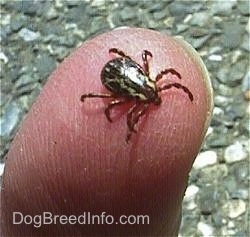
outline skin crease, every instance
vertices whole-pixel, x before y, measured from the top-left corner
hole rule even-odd
[[[45,236],[65,235],[70,236],[112,236],[177,236],[181,217],[181,204],[187,184],[188,174],[202,143],[210,118],[212,107],[212,96],[203,67],[178,40],[151,30],[132,28],[127,28],[108,32],[86,42],[64,61],[50,77],[43,90],[27,116],[13,142],[7,158],[1,194],[1,222],[2,236],[21,236],[35,234]],[[110,99],[88,99],[83,103],[79,100],[82,94],[92,92],[106,92],[100,80],[100,72],[105,63],[115,56],[108,54],[109,48],[119,48],[142,66],[141,52],[144,48],[154,55],[149,61],[150,76],[154,79],[161,70],[172,67],[182,75],[181,80],[170,74],[163,79],[160,84],[166,82],[178,82],[188,87],[194,97],[194,102],[190,101],[184,92],[175,88],[162,92],[162,104],[158,106],[152,105],[136,127],[139,133],[133,135],[128,145],[125,141],[127,129],[126,120],[126,112],[130,104],[115,108],[112,112],[113,123],[109,123],[104,114],[104,107]],[[104,212],[117,218],[121,215],[149,215],[150,225],[100,225],[96,226],[86,225],[45,225],[40,228],[35,228],[31,225],[12,225],[12,214],[15,210],[27,215],[40,215],[45,211],[60,215],[81,215],[84,211],[99,214]]]

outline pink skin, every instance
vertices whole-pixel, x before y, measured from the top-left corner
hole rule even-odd
[[[187,183],[188,174],[201,145],[207,127],[208,115],[211,110],[211,98],[201,68],[182,44],[172,38],[150,30],[131,28],[114,31],[101,35],[85,43],[63,62],[51,76],[40,95],[27,116],[13,142],[7,158],[1,195],[1,215],[3,236],[20,236],[41,233],[45,236],[62,235],[62,234],[88,236],[93,233],[101,237],[107,230],[109,234],[116,233],[118,237],[125,233],[129,236],[142,234],[156,236],[173,236],[178,234],[182,201]],[[194,102],[190,101],[186,93],[175,88],[164,91],[161,96],[163,103],[159,106],[151,105],[136,127],[139,132],[133,134],[129,143],[125,141],[127,129],[126,120],[126,110],[133,104],[119,106],[113,109],[111,115],[113,123],[108,122],[104,112],[104,107],[110,99],[88,98],[83,104],[80,100],[81,95],[90,92],[106,92],[100,80],[100,72],[105,63],[113,57],[108,52],[110,48],[117,48],[122,50],[133,59],[142,65],[141,53],[144,48],[154,55],[149,61],[150,76],[154,78],[159,72],[167,68],[173,68],[183,76],[181,80],[170,74],[162,82],[177,82],[189,88],[194,97]],[[150,225],[111,226],[103,225],[96,226],[86,225],[45,225],[40,228],[35,228],[30,225],[12,225],[12,214],[15,210],[25,214],[38,215],[46,211],[61,215],[78,215],[88,211],[95,215],[105,212],[116,217],[123,215],[150,215]]]

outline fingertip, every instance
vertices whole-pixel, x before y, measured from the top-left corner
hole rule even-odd
[[[187,175],[194,159],[200,148],[204,135],[212,102],[211,89],[208,89],[203,79],[204,75],[200,65],[186,53],[186,49],[175,40],[170,37],[151,30],[132,28],[115,30],[101,35],[85,43],[60,65],[52,75],[27,117],[9,152],[6,168],[8,174],[4,177],[5,193],[4,198],[5,214],[11,210],[21,208],[23,212],[32,213],[47,208],[51,194],[57,210],[50,207],[50,211],[59,211],[73,214],[98,206],[97,211],[113,211],[117,214],[129,213],[136,214],[140,211],[146,213],[151,217],[152,224],[144,229],[150,233],[159,233],[159,229],[165,226],[169,235],[177,231],[178,225],[173,225],[173,221],[179,220],[181,202],[186,185]],[[182,80],[176,79],[192,92],[187,95],[176,88],[168,90],[161,94],[162,102],[160,106],[152,106],[138,124],[138,132],[126,137],[127,132],[126,115],[127,107],[122,108],[121,115],[110,124],[104,112],[107,101],[102,99],[85,100],[87,94],[105,90],[100,78],[100,73],[104,65],[110,58],[109,52],[116,48],[121,49],[134,60],[141,64],[141,52],[146,49],[152,56],[150,63],[150,75],[155,78],[159,72],[168,68],[174,68]],[[171,82],[175,81],[175,75],[170,75],[166,81]],[[140,233],[140,226],[134,226],[135,233]],[[65,205],[64,200],[70,201],[70,205]],[[39,193],[35,187],[39,187],[43,192]],[[21,197],[28,194],[28,199]]]

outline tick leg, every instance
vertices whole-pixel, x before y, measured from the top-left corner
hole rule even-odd
[[[129,131],[137,133],[135,132],[138,132],[134,129],[133,124],[133,119],[132,121],[133,114],[138,107],[140,105],[137,103],[133,105],[129,110],[127,114],[127,125],[129,129]]]
[[[126,142],[128,143],[129,139],[130,140],[132,133],[132,132],[136,132],[136,129],[135,131],[134,127],[138,122],[140,118],[140,117],[144,115],[146,111],[149,106],[149,103],[145,103],[147,104],[143,104],[143,105],[137,113],[135,113],[134,118],[129,118],[131,119],[130,124],[129,129],[127,133]],[[139,104],[135,104],[135,106],[133,106],[131,112],[134,113],[137,108],[138,108]]]
[[[146,50],[143,50],[142,57],[143,64],[144,66],[144,70],[146,75],[149,76],[149,67],[148,60],[148,56],[152,57],[152,53]]]
[[[115,106],[120,105],[128,101],[124,100],[114,100],[112,101],[108,104],[108,105],[105,110],[105,114],[109,122],[113,122],[111,118],[110,117],[110,110]]]
[[[110,50],[109,48],[109,53],[113,53],[118,55],[122,57],[125,57],[130,59],[132,59],[128,56],[122,51],[116,48],[111,48]]]
[[[96,98],[94,97],[99,98],[114,98],[114,95],[110,94],[94,93],[90,93],[86,94],[83,94],[80,99],[83,103],[85,99],[88,98]]]
[[[158,92],[169,89],[172,87],[179,88],[177,89],[182,89],[189,97],[190,101],[193,101],[193,95],[188,88],[178,83],[172,83],[170,84],[162,86],[164,87],[158,88]]]
[[[175,69],[171,68],[168,69],[166,69],[160,72],[156,77],[156,82],[160,80],[163,76],[168,74],[170,73],[177,76],[180,80],[181,78],[180,72],[179,74]]]

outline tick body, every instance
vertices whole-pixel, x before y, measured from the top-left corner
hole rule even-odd
[[[110,116],[110,110],[114,107],[125,103],[129,101],[134,101],[134,103],[127,113],[127,122],[128,130],[126,139],[126,143],[130,140],[132,133],[136,132],[135,127],[141,116],[144,115],[150,104],[159,105],[161,104],[160,92],[174,87],[183,90],[191,101],[193,101],[193,96],[189,89],[179,83],[172,83],[166,84],[161,87],[157,87],[157,82],[163,78],[163,76],[170,73],[175,75],[179,79],[181,79],[181,75],[173,68],[165,69],[158,74],[154,80],[150,78],[148,58],[152,58],[152,54],[146,50],[143,51],[142,56],[143,66],[141,66],[120,50],[115,48],[110,48],[109,53],[114,53],[117,57],[107,62],[101,72],[101,79],[102,83],[111,93],[106,94],[100,93],[92,93],[84,94],[80,97],[82,102],[87,98],[92,98],[96,97],[101,98],[112,98],[105,110],[105,114],[109,122],[113,122]]]

